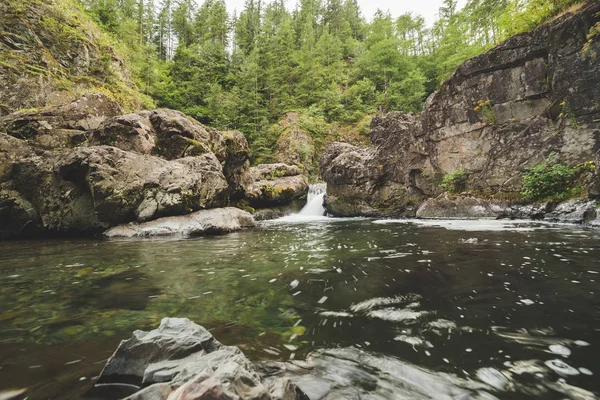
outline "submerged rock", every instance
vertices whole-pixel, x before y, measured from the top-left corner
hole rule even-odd
[[[92,392],[112,386],[120,388],[124,385],[135,385],[132,389],[133,393],[126,399],[147,400],[199,400],[203,399],[226,400],[232,399],[245,400],[257,399],[270,400],[309,400],[292,382],[285,378],[271,379],[264,382],[253,365],[238,348],[223,345],[216,340],[209,331],[185,318],[164,318],[158,329],[149,332],[135,331],[131,338],[122,342],[105,366],[98,380],[98,385]]]
[[[254,226],[254,221],[252,215],[245,211],[232,207],[198,211],[187,215],[161,218],[152,221],[141,223],[132,223],[111,228],[104,233],[106,237],[146,237],[176,235],[187,236],[212,235],[217,235],[224,234]]]

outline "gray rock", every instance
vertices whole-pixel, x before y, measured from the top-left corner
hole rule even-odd
[[[275,378],[263,381],[252,363],[237,348],[220,344],[208,331],[185,318],[165,318],[158,329],[150,332],[135,331],[131,339],[122,342],[117,350],[108,361],[98,380],[99,386],[131,384],[142,386],[141,390],[125,398],[129,400],[197,400],[206,399],[229,400],[309,400],[292,382],[285,378]]]
[[[243,197],[245,193],[245,187],[251,183],[248,172],[250,161],[248,142],[242,133],[238,131],[226,131],[221,133],[225,139],[226,151],[226,155],[223,164],[223,171],[230,187],[230,199],[237,200]]]
[[[105,232],[105,236],[110,237],[147,237],[173,235],[187,236],[214,235],[224,234],[254,226],[254,221],[252,215],[245,211],[231,207],[227,207],[200,211],[182,216],[166,217],[143,223],[133,223],[117,226],[110,229]]]
[[[106,146],[79,147],[67,152],[46,152],[38,156],[31,156],[13,164],[13,178],[11,183],[23,199],[27,200],[40,216],[39,229],[45,231],[99,231],[115,225],[132,221],[144,221],[164,216],[185,214],[202,209],[228,205],[228,185],[223,175],[221,165],[212,153],[170,161],[147,155],[143,155]]]
[[[289,363],[266,363],[263,367],[263,373],[272,376],[287,377],[299,387],[311,400],[358,399],[372,399],[376,400],[393,399],[454,399],[463,398],[494,399],[496,398],[485,392],[486,386],[480,383],[460,378],[455,375],[431,371],[394,358],[374,354],[354,348],[320,349],[310,354],[305,361],[297,361]]]
[[[143,111],[138,113],[122,115],[110,118],[102,122],[99,127],[92,131],[88,143],[93,146],[98,145],[110,145],[126,151],[132,151],[144,154],[151,154],[154,150],[156,146],[156,134],[149,119],[150,115],[150,111]]]
[[[164,318],[157,329],[149,332],[141,331],[135,331],[130,339],[121,342],[118,348],[107,362],[98,379],[98,383],[126,383],[140,385],[144,382],[146,371],[151,364],[162,363],[174,360],[181,360],[196,353],[209,353],[223,347],[205,328],[195,324],[186,318]],[[153,383],[164,382],[164,380],[154,381],[150,379],[145,383]],[[157,366],[152,366],[151,370],[156,374]]]
[[[261,164],[255,167],[250,168],[248,174],[248,181],[250,182],[245,189],[245,198],[252,207],[257,208],[271,207],[275,206],[288,204],[308,193],[308,181],[297,166],[292,166],[280,163],[278,164]]]
[[[474,197],[460,196],[455,198],[451,198],[447,196],[440,196],[442,197],[428,199],[417,209],[416,216],[420,218],[497,218],[506,215],[506,211],[508,203],[500,201],[479,199]]]
[[[596,209],[596,201],[581,200],[575,199],[558,204],[553,210],[544,216],[544,221],[577,224],[587,223],[595,220],[598,216]]]
[[[336,142],[329,146],[321,158],[321,174],[327,185],[326,209],[328,213],[338,216],[369,216],[378,217],[385,216],[414,215],[414,207],[423,197],[419,192],[405,187],[403,183],[390,179],[390,173],[378,157],[379,150],[375,148],[362,148],[348,144]]]
[[[18,161],[34,154],[33,149],[24,140],[18,139],[3,133],[0,133],[0,183],[10,180],[12,178],[13,164]]]
[[[158,109],[151,112],[149,117],[157,136],[157,146],[154,153],[170,160],[184,157],[204,154],[212,152],[220,162],[226,160],[226,148],[225,139],[221,133],[213,128],[207,127],[194,119],[176,110],[164,109]]]
[[[86,132],[98,128],[105,119],[125,113],[120,105],[113,100],[102,94],[92,94],[80,98],[64,105],[44,108],[40,110],[17,112],[0,118],[0,131],[17,138],[27,140],[32,144],[46,149],[67,148],[75,147],[86,140]]]

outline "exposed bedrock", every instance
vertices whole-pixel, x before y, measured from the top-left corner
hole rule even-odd
[[[571,165],[592,161],[599,162],[600,138],[600,65],[594,55],[600,53],[600,36],[591,37],[584,52],[590,28],[600,20],[600,2],[590,2],[574,14],[567,14],[531,32],[514,36],[493,49],[462,64],[426,102],[423,112],[418,117],[397,112],[376,116],[371,124],[371,147],[363,148],[337,143],[331,145],[320,160],[321,174],[328,185],[327,208],[330,213],[341,216],[362,215],[394,216],[405,215],[414,216],[418,207],[425,199],[438,196],[442,191],[440,184],[444,175],[462,169],[467,177],[465,191],[476,197],[518,201],[521,197],[522,177],[525,170],[541,162],[552,154],[558,162]],[[597,175],[586,184],[590,196],[599,196]]]
[[[102,95],[89,95],[62,106],[50,107],[35,111],[17,112],[0,118],[0,170],[0,238],[58,234],[98,233],[117,225],[133,222],[141,223],[159,218],[184,215],[202,210],[229,206],[232,202],[245,201],[256,207],[286,204],[306,193],[306,179],[297,167],[283,164],[265,165],[250,169],[248,143],[241,132],[233,131],[221,132],[206,126],[178,111],[163,109],[126,114],[117,103]],[[235,230],[235,226],[246,227],[249,223],[239,216],[222,219],[205,230],[199,219],[191,216],[187,224],[180,224],[184,235],[210,234]],[[149,236],[147,229],[133,236]],[[152,234],[164,234],[157,227]]]

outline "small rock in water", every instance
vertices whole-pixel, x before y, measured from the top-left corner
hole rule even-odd
[[[580,372],[585,375],[591,376],[593,375],[592,371],[586,368],[581,368],[583,367],[579,368],[578,367],[579,372]]]
[[[521,302],[520,303],[524,304],[525,305],[531,305],[535,304],[535,302],[529,299],[523,299],[519,301]]]
[[[549,360],[545,362],[545,365],[561,376],[570,376],[579,375],[580,373],[578,370],[572,367],[561,360],[556,359],[554,360]]]
[[[293,289],[295,289],[299,284],[300,283],[299,280],[294,280],[290,283],[290,287]]]
[[[326,303],[325,302],[328,298],[327,296],[323,296],[318,302],[320,304]]]
[[[550,351],[555,354],[561,355],[567,357],[571,354],[571,350],[565,346],[559,344],[555,344],[549,346]]]
[[[291,351],[292,351],[292,352],[297,350],[297,347],[293,345],[289,344],[284,344],[283,346],[287,349]]]

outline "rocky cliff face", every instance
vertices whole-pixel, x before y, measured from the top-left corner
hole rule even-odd
[[[321,159],[321,173],[328,185],[328,211],[336,215],[414,215],[417,207],[424,199],[439,195],[441,191],[439,185],[444,175],[460,169],[466,170],[466,190],[476,196],[519,200],[523,172],[554,153],[561,163],[572,165],[590,161],[599,161],[600,139],[600,69],[596,56],[600,51],[599,36],[587,38],[590,28],[600,20],[600,2],[590,2],[575,13],[566,15],[529,33],[514,36],[495,48],[462,64],[427,101],[420,116],[392,113],[375,117],[371,127],[371,148],[360,148],[340,143],[332,144]],[[593,182],[588,188],[591,196],[599,195]]]
[[[259,173],[249,168],[248,143],[240,132],[221,132],[205,126],[177,111],[164,109],[124,115],[121,106],[104,95],[89,95],[62,106],[50,107],[35,111],[17,112],[0,118],[0,237],[24,236],[36,234],[98,232],[123,223],[149,221],[164,217],[185,215],[200,210],[225,207],[233,201],[244,199],[251,201],[254,205],[288,202],[306,192],[307,185],[298,168],[280,164],[262,167],[266,173]],[[251,215],[241,216],[231,210],[220,221],[231,228],[211,228],[210,232],[225,232],[250,225]],[[172,220],[179,225],[203,225],[189,229],[197,233],[207,231],[205,222],[191,216],[186,220]],[[242,219],[244,223],[229,224],[232,219]]]
[[[0,86],[0,116],[24,108],[33,108],[67,103],[84,94],[98,92],[108,93],[127,109],[139,109],[142,105],[142,99],[131,78],[122,57],[111,47],[107,38],[82,10],[77,1],[3,0],[0,4]]]

